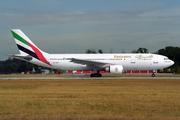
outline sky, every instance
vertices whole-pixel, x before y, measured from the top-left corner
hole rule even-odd
[[[100,49],[105,53],[123,53],[121,52],[129,53],[140,48],[138,47],[147,48],[152,53],[168,46],[180,47],[180,0],[22,0],[0,0],[0,60],[5,60],[9,58],[5,55],[12,54],[20,54],[10,31],[10,29],[20,29],[42,50],[49,53],[85,53],[87,49],[93,49],[97,51]]]

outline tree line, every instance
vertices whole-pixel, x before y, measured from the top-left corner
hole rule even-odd
[[[16,59],[12,58],[10,58],[4,61],[0,61],[0,74],[4,74],[19,73],[23,72],[32,71],[33,69],[38,73],[40,73],[41,72],[38,65],[31,64],[31,63]],[[160,49],[156,52],[153,54],[158,54],[166,56],[170,59],[174,61],[175,63],[174,65],[170,67],[171,71],[171,72],[180,73],[180,49],[179,47],[167,46],[167,47]],[[133,50],[132,53],[149,53],[147,48],[138,48],[137,50]],[[92,49],[87,49],[86,53],[90,54],[94,54],[98,53],[103,54],[103,52],[100,48],[97,53],[96,50]],[[167,69],[163,70],[166,71],[166,70]]]
[[[35,71],[40,73],[40,70],[37,65],[32,64],[24,61],[12,58],[8,58],[8,59],[4,61],[0,61],[0,74],[7,74],[16,73],[20,73],[24,72],[31,71],[34,69],[35,69]]]

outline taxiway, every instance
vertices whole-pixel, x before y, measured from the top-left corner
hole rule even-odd
[[[19,79],[17,80],[33,79],[180,79],[180,77],[94,77],[84,76],[80,75],[82,76],[76,76],[62,77],[0,77],[0,80],[15,80]]]

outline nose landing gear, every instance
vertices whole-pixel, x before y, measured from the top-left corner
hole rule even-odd
[[[155,74],[154,73],[150,76],[155,77]]]
[[[154,77],[155,77],[155,70],[153,70],[153,72],[151,76]]]

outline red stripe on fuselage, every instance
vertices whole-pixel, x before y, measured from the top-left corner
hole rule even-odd
[[[38,57],[40,61],[41,61],[51,66],[52,66],[46,59],[40,51],[40,50],[35,47],[27,41],[27,42],[34,51]]]

